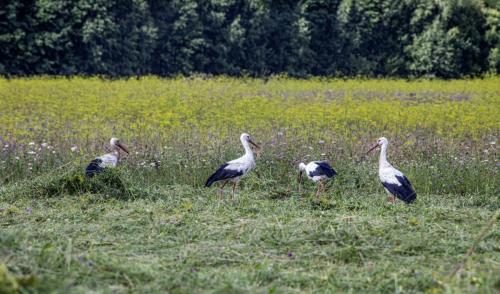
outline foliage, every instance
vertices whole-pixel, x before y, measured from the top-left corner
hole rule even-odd
[[[486,40],[490,45],[491,50],[488,57],[489,67],[492,73],[496,73],[500,72],[500,11],[493,9],[484,9],[487,16],[488,29],[486,33]]]
[[[498,5],[491,1],[467,0],[434,1],[428,0],[381,0],[377,1],[329,0],[286,1],[216,0],[161,1],[139,0],[91,1],[43,0],[11,1],[0,7],[0,74],[7,76],[40,75],[38,74],[129,76],[152,74],[164,76],[189,75],[197,73],[242,76],[266,76],[283,73],[297,77],[316,76],[436,76],[445,78],[478,75],[489,71],[496,72],[498,65]]]

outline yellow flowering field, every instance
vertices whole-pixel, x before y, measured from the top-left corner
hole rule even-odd
[[[500,77],[492,77],[483,79],[444,81],[364,80],[347,80],[325,79],[300,80],[278,77],[265,81],[257,79],[214,78],[204,79],[200,77],[167,79],[152,77],[112,81],[95,78],[65,78],[40,77],[36,78],[0,79],[0,133],[3,139],[25,142],[29,140],[68,140],[76,143],[82,140],[92,140],[117,134],[130,140],[159,135],[168,137],[172,134],[194,131],[223,135],[241,130],[251,132],[292,128],[309,135],[315,132],[329,132],[352,139],[361,136],[383,133],[387,136],[404,133],[423,132],[444,138],[482,140],[498,134],[500,127]]]

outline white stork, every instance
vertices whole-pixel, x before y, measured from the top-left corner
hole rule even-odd
[[[122,150],[128,154],[129,152],[125,146],[121,144],[119,138],[110,138],[110,144],[113,152],[105,154],[94,159],[90,163],[86,168],[86,175],[90,177],[99,174],[104,171],[105,168],[109,167],[114,168],[118,163],[120,159],[120,151]]]
[[[336,171],[325,161],[312,161],[307,164],[303,163],[299,163],[299,185],[302,180],[302,176],[303,172],[306,172],[307,177],[314,182],[317,183],[317,191],[316,196],[318,196],[320,192],[324,190],[325,185],[324,183],[332,178],[337,175]]]
[[[401,172],[395,168],[387,161],[386,156],[386,152],[388,144],[388,140],[384,137],[382,137],[377,140],[377,143],[372,146],[368,153],[377,148],[381,147],[379,162],[379,178],[381,182],[389,196],[389,202],[393,203],[396,197],[408,204],[414,202],[417,195],[407,177]]]
[[[241,142],[245,150],[245,154],[241,157],[237,159],[227,162],[223,164],[208,178],[205,184],[205,187],[210,187],[213,183],[218,182],[222,182],[221,188],[221,196],[223,193],[223,188],[230,180],[233,184],[232,191],[232,197],[234,198],[236,187],[239,180],[244,176],[255,166],[255,162],[253,153],[251,148],[249,144],[251,144],[260,150],[260,147],[252,141],[249,135],[243,132],[240,137]]]

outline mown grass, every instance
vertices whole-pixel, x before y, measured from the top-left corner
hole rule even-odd
[[[449,293],[466,292],[495,293],[500,291],[499,240],[498,220],[499,196],[497,141],[500,125],[500,93],[498,77],[470,81],[298,80],[277,77],[266,82],[252,79],[202,78],[164,80],[151,77],[138,80],[61,79],[47,78],[0,80],[0,216],[0,291],[47,292],[212,292],[223,293],[254,292]],[[254,171],[242,181],[235,201],[202,187],[205,179],[219,164],[242,153],[238,138],[244,130],[263,146]],[[377,155],[364,155],[372,141],[382,135],[389,138],[389,160],[410,178],[419,196],[415,205],[388,205],[377,177]],[[118,170],[89,180],[82,175],[86,162],[104,152],[110,136],[120,137],[131,151]],[[298,161],[327,159],[340,174],[328,186],[327,192],[316,199],[312,183],[306,183],[300,193],[296,179]],[[451,275],[488,221],[495,222],[457,274]]]
[[[19,198],[9,201],[2,214],[2,256],[12,273],[36,277],[26,288],[42,291],[62,291],[85,292],[90,290],[128,292],[145,291],[190,292],[209,291],[224,292],[318,292],[420,292],[425,291],[494,293],[498,283],[498,229],[488,233],[462,271],[453,278],[448,276],[460,261],[480,230],[493,215],[499,200],[485,199],[488,203],[479,206],[473,196],[459,197],[452,195],[420,195],[416,205],[387,205],[383,193],[373,194],[346,192],[339,195],[331,192],[317,200],[310,192],[285,194],[282,199],[271,198],[267,191],[245,189],[239,193],[236,202],[221,198],[213,191],[182,185],[173,185],[166,187],[150,187],[152,196],[125,200],[104,195],[87,193],[49,198]]]

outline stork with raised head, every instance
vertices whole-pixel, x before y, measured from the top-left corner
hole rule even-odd
[[[386,154],[388,144],[388,140],[384,137],[380,137],[377,141],[371,148],[367,153],[368,153],[377,148],[380,147],[381,149],[379,161],[379,178],[381,182],[389,196],[388,201],[392,203],[395,202],[395,197],[396,197],[408,204],[413,202],[416,198],[416,193],[413,188],[410,182],[404,174],[395,168],[387,161]]]
[[[261,149],[257,144],[252,141],[250,137],[246,132],[240,135],[240,140],[244,148],[245,152],[243,156],[239,158],[225,163],[220,166],[207,180],[204,187],[210,187],[213,183],[217,182],[221,182],[222,184],[220,188],[221,194],[222,196],[224,187],[228,182],[232,182],[232,197],[234,198],[236,187],[239,180],[243,177],[255,166],[255,162],[253,152],[250,146],[250,143],[258,149]]]
[[[127,148],[122,144],[118,138],[110,138],[110,144],[113,152],[105,154],[94,159],[90,163],[86,168],[86,175],[90,177],[102,173],[104,169],[109,167],[112,168],[116,167],[119,161],[121,156],[120,152],[123,151],[128,154],[129,152]]]
[[[302,180],[302,174],[305,172],[308,178],[317,184],[317,191],[316,196],[318,196],[323,190],[324,192],[325,182],[331,179],[338,174],[336,172],[326,161],[312,161],[307,164],[303,163],[299,163],[299,174],[298,179],[300,184]]]

